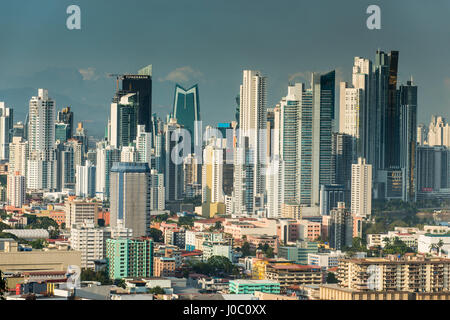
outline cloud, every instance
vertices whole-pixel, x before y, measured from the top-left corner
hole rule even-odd
[[[449,77],[445,77],[447,78],[444,78],[444,84],[446,87],[450,87],[450,78]]]
[[[78,70],[81,75],[82,75],[84,81],[85,80],[96,80],[100,77],[96,74],[95,69],[96,68],[90,67],[89,67],[85,69],[80,69]]]
[[[293,74],[289,75],[289,82],[293,81],[295,79],[301,79],[306,81],[310,81],[311,76],[312,72],[308,71],[304,72],[297,72]]]
[[[166,81],[177,82],[181,83],[190,81],[192,79],[197,79],[203,76],[204,75],[200,72],[195,70],[191,67],[189,66],[185,66],[183,67],[179,67],[172,71],[163,78],[159,78],[159,81],[162,82]]]

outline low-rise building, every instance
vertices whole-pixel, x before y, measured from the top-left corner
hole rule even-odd
[[[276,281],[280,283],[280,287],[282,292],[286,292],[287,288],[294,285],[315,284],[319,284],[323,283],[323,272],[321,268],[316,266],[303,265],[288,263],[290,264],[270,264],[266,266],[265,279],[272,280]]]
[[[153,274],[156,277],[173,277],[175,274],[175,269],[176,263],[175,258],[167,257],[154,257],[153,264],[154,265]]]
[[[316,253],[309,253],[308,256],[308,265],[312,265],[321,267],[323,269],[327,269],[331,268],[338,267],[338,263],[339,259],[344,257],[345,255],[339,250],[335,251]]]
[[[399,257],[392,255],[385,258],[342,259],[340,259],[337,276],[340,286],[358,291],[397,291],[420,292],[433,292],[450,291],[450,259],[434,257],[428,257],[421,255],[407,254],[403,257]]]
[[[244,280],[241,279],[237,280],[231,280],[229,283],[229,289],[230,293],[239,294],[252,294],[257,291],[266,293],[270,293],[279,294],[280,292],[280,283],[275,281],[267,280]]]

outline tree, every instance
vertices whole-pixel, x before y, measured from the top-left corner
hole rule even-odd
[[[266,251],[265,252],[266,257],[269,258],[273,258],[274,256],[274,251],[272,247],[268,247]]]
[[[126,288],[126,284],[124,279],[118,279],[114,280],[114,285],[115,285],[124,289]]]
[[[251,254],[250,244],[248,242],[244,242],[241,249],[243,257],[250,256]]]
[[[106,271],[94,271],[91,269],[83,269],[81,272],[80,280],[83,281],[94,281],[99,282],[103,285],[107,285],[112,284],[112,282],[108,275]]]
[[[385,245],[385,247],[388,246],[392,245],[391,244],[390,238],[388,237],[384,237],[386,238],[382,238],[384,239],[382,240]]]
[[[440,239],[436,245],[436,248],[438,252],[438,256],[440,254],[441,250],[441,249],[444,245],[444,243],[442,239]]]
[[[218,230],[222,229],[222,225],[221,221],[216,221],[215,226],[214,224],[214,229]]]
[[[153,240],[153,241],[158,242],[163,242],[163,232],[158,229],[154,228],[150,228],[149,235]]]
[[[403,255],[406,253],[410,252],[414,252],[411,248],[407,246],[404,242],[397,237],[395,237],[392,242],[384,246],[384,253],[389,254],[396,254]]]
[[[436,244],[430,244],[429,246],[429,250],[430,254],[435,248],[436,250]]]
[[[2,271],[0,271],[0,300],[4,300],[5,299],[4,297],[4,293],[5,293],[7,288],[6,287],[6,280],[4,279]]]
[[[187,225],[188,226],[193,227],[194,223],[194,219],[191,217],[181,216],[183,217],[179,217],[177,224],[179,226]]]
[[[157,286],[155,287],[150,289],[149,292],[149,293],[157,295],[155,294],[163,294],[165,293],[164,289],[159,286]]]
[[[43,239],[38,239],[31,241],[30,244],[31,245],[33,249],[40,249],[44,248],[45,244],[45,240]]]
[[[328,272],[327,274],[326,283],[338,283],[338,281],[334,273],[332,272]]]

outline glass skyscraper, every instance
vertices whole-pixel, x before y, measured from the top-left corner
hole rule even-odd
[[[200,143],[199,136],[201,128],[195,128],[195,121],[200,121],[200,113],[199,96],[198,85],[195,85],[188,89],[187,90],[180,86],[181,85],[176,84],[174,97],[173,118],[177,119],[177,123],[181,125],[190,132],[191,136],[191,146],[196,142]]]
[[[122,90],[124,91],[137,93],[138,97],[137,124],[140,125],[145,125],[145,132],[151,132],[152,102],[152,64],[139,70],[137,75],[124,75],[120,77],[122,84]]]

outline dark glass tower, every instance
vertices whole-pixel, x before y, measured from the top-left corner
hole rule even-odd
[[[59,111],[58,112],[57,117],[57,121],[55,122],[62,124],[67,124],[67,128],[66,129],[68,132],[68,136],[66,140],[67,140],[73,137],[74,126],[73,125],[73,113],[70,108],[71,107],[66,107]]]
[[[137,75],[123,75],[119,78],[122,82],[122,90],[129,92],[134,92],[138,94],[138,101],[137,124],[145,126],[145,132],[151,132],[152,100],[152,69],[151,65],[150,65],[140,70],[139,70]]]
[[[404,200],[409,201],[415,201],[416,167],[416,156],[417,134],[417,86],[413,85],[413,81],[407,81],[407,85],[401,85],[399,89],[400,119],[400,160],[401,166],[404,170],[405,189],[405,195]]]
[[[385,139],[386,143],[385,156],[385,168],[399,168],[400,164],[400,106],[397,95],[397,83],[398,65],[399,51],[391,51],[388,56],[389,60],[389,71],[388,94],[388,101],[386,113],[386,126]]]

